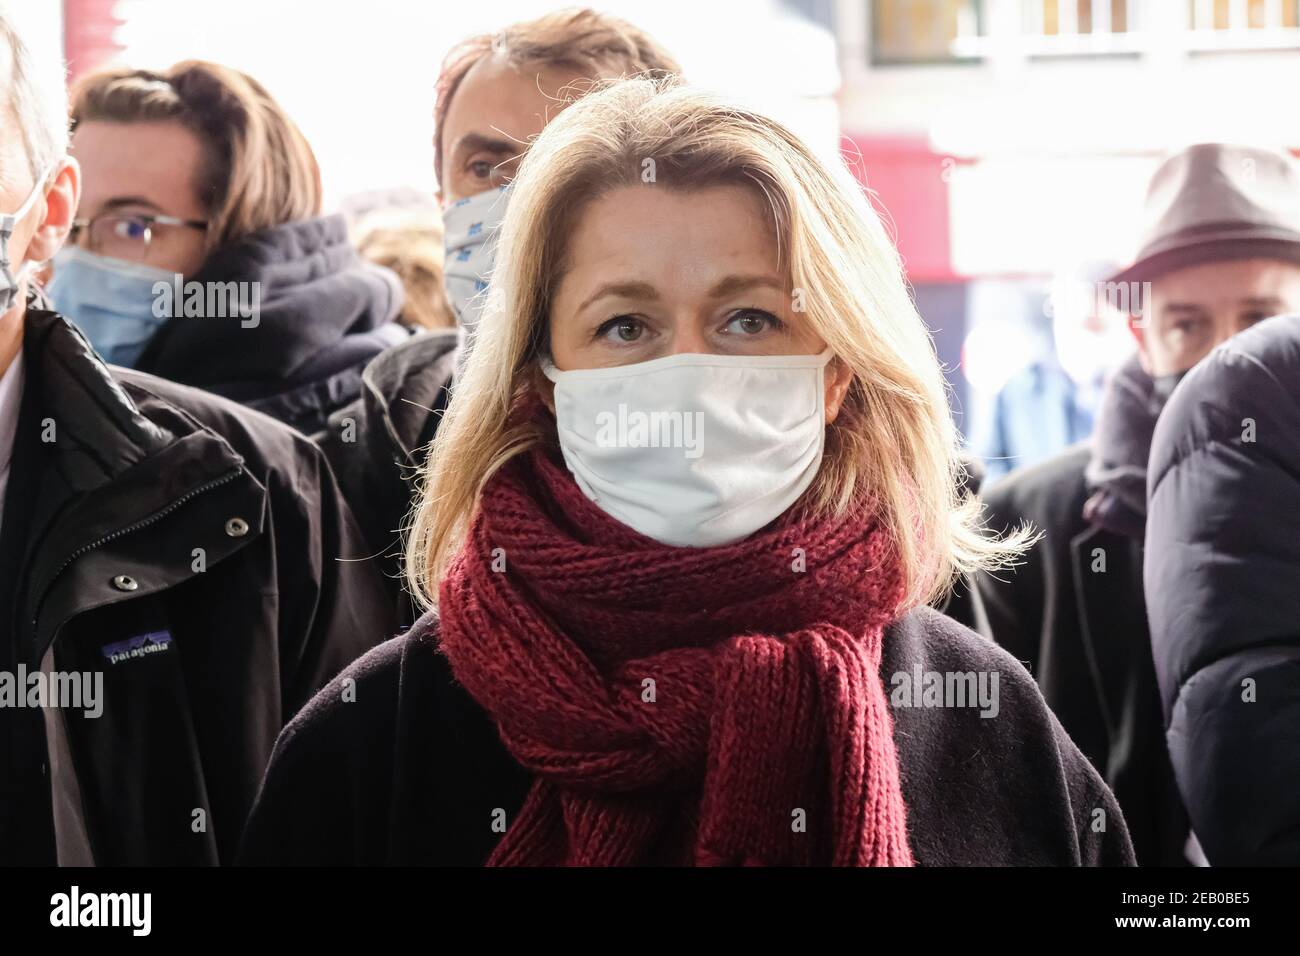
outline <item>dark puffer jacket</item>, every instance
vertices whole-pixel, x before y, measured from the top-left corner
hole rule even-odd
[[[259,283],[259,314],[253,319],[178,315],[167,321],[150,340],[134,368],[168,379],[207,390],[255,408],[309,435],[323,428],[329,414],[360,396],[362,369],[378,353],[409,338],[409,330],[394,321],[405,299],[399,280],[390,271],[363,261],[350,242],[343,217],[331,216],[289,223],[255,233],[214,252],[198,273],[186,279],[212,289],[232,282]]]
[[[1216,865],[1300,864],[1300,613],[1300,315],[1274,318],[1230,339],[1193,370],[1174,393],[1157,426],[1150,459],[1145,584],[1154,657],[1164,706],[1170,755],[1193,828],[1210,862]]]

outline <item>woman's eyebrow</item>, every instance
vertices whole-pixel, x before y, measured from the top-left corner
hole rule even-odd
[[[765,275],[734,275],[723,278],[708,291],[709,298],[719,298],[759,287],[765,287],[780,291],[784,290],[785,284],[775,276]],[[578,307],[580,312],[601,298],[608,297],[637,298],[650,301],[657,301],[660,297],[656,288],[648,282],[627,281],[607,284],[600,287]]]
[[[579,312],[598,300],[605,297],[639,298],[646,300],[655,301],[659,299],[659,293],[653,285],[643,282],[630,281],[603,285],[591,296],[579,306]]]
[[[759,287],[766,287],[784,292],[785,284],[775,276],[765,275],[733,275],[720,280],[709,292],[710,298],[718,298]]]

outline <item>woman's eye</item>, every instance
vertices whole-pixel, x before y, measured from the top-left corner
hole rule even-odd
[[[493,164],[488,161],[474,161],[469,166],[471,174],[477,178],[484,179],[490,178],[492,174]]]
[[[611,319],[601,325],[597,331],[597,337],[622,342],[633,342],[640,338],[644,328],[641,320],[628,316],[620,316]]]
[[[744,310],[735,314],[727,323],[727,329],[743,335],[756,335],[771,329],[779,328],[782,323],[778,318],[770,313],[760,310]]]

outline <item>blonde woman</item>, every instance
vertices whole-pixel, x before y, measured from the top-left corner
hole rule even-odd
[[[923,605],[961,572],[1005,564],[1024,543],[985,536],[972,501],[957,499],[955,437],[931,340],[908,297],[896,253],[866,201],[777,123],[695,92],[632,79],[575,103],[545,129],[520,167],[478,343],[430,454],[424,493],[408,537],[410,582],[434,607],[404,636],[369,654],[307,706],[280,738],[245,843],[245,861],[529,865],[1131,864],[1131,846],[1114,798],[1048,712],[1027,673],[1005,653]]]

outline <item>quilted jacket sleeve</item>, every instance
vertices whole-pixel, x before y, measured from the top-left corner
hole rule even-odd
[[[1300,315],[1272,318],[1231,339],[1195,368],[1175,391],[1157,426],[1151,455],[1144,582],[1156,668],[1163,702],[1170,754],[1192,824],[1209,860],[1216,865],[1300,864],[1300,802],[1295,796],[1300,775]]]

